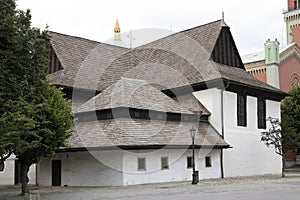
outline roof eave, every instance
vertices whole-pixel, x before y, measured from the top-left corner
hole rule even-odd
[[[225,89],[225,90],[235,92],[239,92],[235,90],[234,91],[233,87],[228,87],[226,88],[226,85],[236,86],[246,88],[244,89],[249,89],[261,91],[257,93],[262,93],[266,98],[267,99],[273,100],[280,101],[286,97],[286,96],[290,96],[288,93],[281,91],[272,90],[255,86],[250,85],[230,80],[229,80],[225,78],[217,78],[215,79],[201,82],[192,84],[188,86],[184,86],[177,88],[163,90],[163,92],[169,96],[173,97],[175,94],[180,95],[188,94],[189,93],[199,91],[206,89],[213,88]],[[248,93],[253,96],[258,96],[253,92]],[[192,87],[193,91],[190,91]]]
[[[267,99],[278,101],[279,101],[283,100],[286,96],[290,96],[291,95],[287,93],[279,90],[278,91],[260,87],[255,86],[242,83],[230,80],[223,78],[223,80],[226,84],[224,85],[228,85],[229,84],[229,86],[226,90],[234,92],[238,92],[232,87],[230,87],[230,85],[238,87],[238,88],[243,87],[245,92],[246,93],[251,96],[262,96]]]
[[[192,145],[170,145],[164,144],[166,145],[130,145],[112,146],[92,147],[69,147],[57,149],[55,152],[58,153],[77,152],[88,151],[93,151],[112,150],[148,150],[167,149],[192,149]],[[226,144],[227,145],[224,144],[220,145],[195,145],[194,148],[197,149],[223,149],[232,148],[230,145]]]

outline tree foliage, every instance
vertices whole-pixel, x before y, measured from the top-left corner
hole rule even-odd
[[[292,150],[296,149],[300,147],[300,86],[292,88],[289,92],[291,96],[285,98],[285,99],[281,107],[281,113],[282,119],[281,117],[282,125],[281,123],[282,129],[283,141],[283,145],[285,149],[292,149]]]
[[[275,152],[279,155],[282,156],[283,154],[282,141],[281,128],[280,123],[278,118],[272,118],[270,115],[267,119],[267,121],[269,121],[271,125],[268,131],[265,131],[261,133],[261,141],[265,143],[267,147],[272,146],[275,148]]]
[[[27,186],[27,173],[31,164],[38,162],[42,157],[51,157],[56,149],[65,145],[67,139],[71,134],[70,129],[73,123],[73,118],[71,113],[71,109],[68,103],[63,97],[62,91],[51,85],[48,78],[47,71],[47,67],[49,36],[47,34],[47,30],[43,31],[31,27],[31,19],[30,10],[25,11],[17,10],[15,0],[0,0],[0,95],[0,162],[5,160],[11,153],[15,154],[22,166],[22,184],[26,186],[21,188],[23,194]]]
[[[57,148],[65,146],[65,141],[71,135],[70,128],[72,124],[71,110],[63,98],[63,93],[55,88],[54,86],[48,85],[48,87],[32,101],[27,101],[21,98],[16,101],[11,100],[7,103],[5,105],[6,112],[0,117],[1,128],[1,132],[6,133],[12,144],[13,149],[13,153],[17,155],[18,159],[22,162],[30,165],[30,164],[38,162],[42,157],[51,157]]]

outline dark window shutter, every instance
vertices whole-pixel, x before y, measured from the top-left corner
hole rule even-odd
[[[257,111],[258,127],[260,129],[265,129],[266,127],[266,101],[264,99],[258,98],[257,101]]]
[[[237,94],[237,120],[238,126],[247,126],[247,96],[245,95]]]

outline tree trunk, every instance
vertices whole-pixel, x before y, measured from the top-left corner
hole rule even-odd
[[[28,189],[27,188],[29,180],[28,176],[27,176],[29,169],[30,165],[26,163],[21,162],[21,195],[25,195],[25,193],[26,193]]]
[[[285,177],[285,156],[283,153],[282,158],[282,177]]]

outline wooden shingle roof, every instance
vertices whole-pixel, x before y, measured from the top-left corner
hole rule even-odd
[[[104,90],[99,94],[84,104],[76,111],[77,113],[84,112],[88,112],[98,110],[102,110],[122,107],[148,110],[152,110],[161,112],[176,113],[191,114],[195,114],[184,107],[181,107],[179,103],[166,95],[159,90],[148,84],[146,81],[142,80],[123,78],[121,80],[113,84]]]
[[[218,20],[213,22],[202,25],[185,30],[179,32],[168,36],[164,38],[154,41],[148,44],[146,44],[138,48],[156,47],[163,46],[169,46],[170,48],[174,48],[174,44],[178,42],[182,42],[182,40],[186,40],[185,41],[183,41],[188,43],[187,45],[194,43],[199,45],[209,54],[206,54],[210,56],[214,48],[220,33],[223,27],[228,27],[222,20]],[[180,49],[183,50],[187,50],[185,49]],[[193,52],[188,52],[191,53]]]
[[[98,72],[102,70],[101,66],[104,66],[103,61],[107,62],[108,64],[124,53],[128,51],[128,49],[94,41],[78,37],[53,32],[49,32],[50,38],[50,45],[55,52],[61,64],[63,69],[60,70],[50,75],[51,82],[52,84],[70,87],[74,87],[76,84],[78,88],[81,83],[75,82],[85,78],[83,86],[87,89],[95,89],[93,88],[88,88],[88,85],[95,85],[92,83],[98,83]],[[82,72],[80,77],[77,76]],[[86,70],[83,72],[79,70]]]
[[[211,56],[219,37],[221,32],[225,28],[229,31],[228,27],[221,19],[214,22],[176,33],[166,37],[134,49],[128,49],[79,38],[51,32],[51,46],[55,51],[63,67],[60,71],[51,74],[51,81],[53,84],[84,89],[102,91],[111,85],[119,81],[123,77],[144,80],[153,86],[160,90],[164,90],[177,88],[218,79],[228,79],[238,83],[242,83],[258,89],[266,90],[277,93],[282,95],[281,91],[260,81],[255,79],[243,69],[217,63],[212,60]]]
[[[69,138],[68,142],[71,148],[80,148],[85,147],[87,148],[100,147],[141,146],[139,147],[148,146],[163,145],[176,146],[184,146],[186,147],[191,145],[190,129],[192,126],[196,127],[195,145],[200,146],[215,147],[213,146],[222,147],[229,147],[229,146],[209,123],[188,122],[172,121],[149,120],[143,119],[117,118],[119,119],[104,120],[85,122],[80,122],[76,124],[76,132]]]

